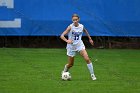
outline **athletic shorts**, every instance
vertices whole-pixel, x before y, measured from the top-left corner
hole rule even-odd
[[[76,52],[80,52],[81,50],[85,49],[85,45],[84,45],[83,41],[78,42],[80,43],[74,45],[72,44],[67,44],[67,48],[66,46],[67,51],[67,55],[73,57],[76,55]]]

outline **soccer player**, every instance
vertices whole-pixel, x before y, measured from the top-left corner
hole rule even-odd
[[[74,57],[76,54],[76,52],[79,52],[80,54],[85,60],[87,64],[87,66],[91,75],[92,80],[96,80],[96,78],[94,72],[92,63],[89,57],[88,56],[86,49],[85,51],[85,46],[82,40],[82,35],[84,31],[89,39],[89,43],[90,41],[91,45],[94,45],[93,41],[88,32],[84,27],[83,25],[79,23],[80,17],[76,14],[74,14],[73,13],[72,18],[73,23],[68,26],[65,31],[61,34],[60,38],[67,43],[67,48],[66,46],[68,58],[68,64],[66,64],[63,71],[61,72],[68,72],[69,69],[73,66],[74,62]],[[68,39],[64,36],[68,34]]]

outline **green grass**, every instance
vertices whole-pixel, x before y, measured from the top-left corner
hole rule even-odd
[[[87,49],[88,53],[92,60],[98,59],[98,61],[97,62],[93,62],[94,66],[94,68],[97,79],[96,81],[92,81],[89,74],[86,64],[83,59],[78,53],[76,57],[75,58],[75,62],[74,66],[70,71],[70,72],[72,76],[72,80],[70,81],[62,81],[60,77],[62,69],[67,62],[66,50],[64,49],[43,49],[23,48],[1,48],[0,51],[0,93],[140,93],[140,50],[133,50],[105,49],[99,50],[101,49]]]

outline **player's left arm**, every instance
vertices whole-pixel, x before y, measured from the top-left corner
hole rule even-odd
[[[84,27],[83,30],[86,34],[89,39],[89,42],[92,44],[90,45],[94,45],[94,43],[88,32]]]

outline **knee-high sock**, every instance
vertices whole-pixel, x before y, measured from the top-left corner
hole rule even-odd
[[[90,74],[94,74],[94,69],[93,68],[92,61],[91,63],[87,64],[87,66],[89,70]]]
[[[67,68],[67,65],[69,64],[66,64],[63,71],[66,72],[67,72],[69,68]]]

